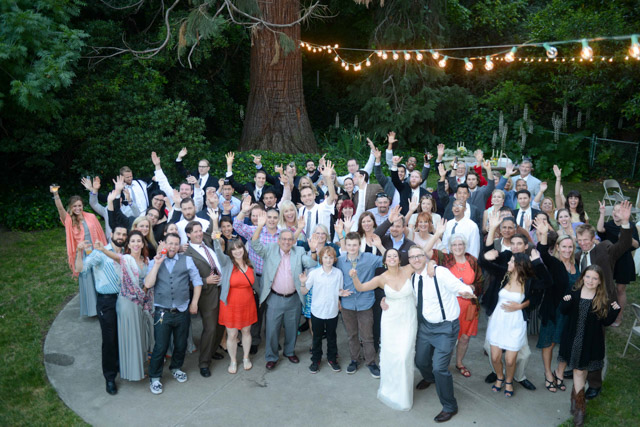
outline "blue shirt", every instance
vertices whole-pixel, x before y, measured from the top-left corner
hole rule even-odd
[[[188,270],[191,282],[194,287],[204,285],[198,271],[191,257],[182,254],[177,254],[172,258],[166,257],[163,262],[169,273],[171,273],[176,264],[176,263],[180,256],[186,256],[186,266]],[[170,307],[163,307],[155,303],[154,306],[164,308],[177,308],[179,312],[183,312],[187,310],[189,303],[188,299],[186,302],[178,306]],[[149,263],[147,274],[151,271],[155,262],[155,259],[152,259]]]
[[[393,248],[397,250],[399,250],[402,246],[404,242],[404,234],[402,234],[400,240],[396,241],[390,234],[391,241],[393,242]]]
[[[352,292],[350,296],[341,298],[341,304],[343,308],[355,311],[362,311],[370,309],[373,305],[375,301],[375,295],[373,290],[364,292],[360,292],[356,290],[352,279],[349,275],[349,272],[352,268],[352,262],[347,259],[346,253],[338,258],[336,265],[343,273],[344,283],[343,288]],[[372,279],[375,275],[375,269],[382,266],[382,256],[374,255],[370,253],[364,252],[359,254],[356,260],[356,271],[361,282],[364,283]]]
[[[113,260],[99,250],[93,250],[83,261],[83,268],[82,272],[86,272],[93,268],[94,281],[96,292],[102,294],[119,294],[121,287],[121,267],[119,263]],[[104,249],[112,250],[112,245],[108,244]]]

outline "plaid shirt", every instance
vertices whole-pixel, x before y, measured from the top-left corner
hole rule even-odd
[[[245,224],[243,220],[236,217],[233,222],[233,228],[239,235],[250,241],[257,227],[257,226]],[[263,269],[263,259],[256,253],[251,244],[248,245],[248,252],[249,258],[253,264],[254,269],[256,274],[262,275]],[[267,227],[265,225],[260,236],[260,242],[266,246],[270,243],[277,242],[279,235],[279,231],[272,235],[267,231]]]

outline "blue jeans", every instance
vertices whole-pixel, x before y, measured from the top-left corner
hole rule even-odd
[[[156,307],[154,315],[154,333],[155,343],[149,367],[149,376],[152,380],[161,378],[163,369],[164,359],[167,352],[172,334],[173,334],[174,349],[171,357],[170,370],[180,369],[184,362],[186,352],[190,321],[189,311],[172,313]]]

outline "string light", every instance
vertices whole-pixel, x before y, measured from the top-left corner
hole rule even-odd
[[[493,70],[494,66],[494,64],[492,61],[490,56],[488,54],[485,58],[486,61],[484,67],[487,71],[489,71]]]
[[[378,57],[382,57],[383,52],[381,51],[377,51],[376,54]]]
[[[513,46],[515,47],[512,47],[511,51],[509,52],[505,55],[504,60],[509,63],[514,62],[515,58],[515,54],[517,50],[517,47]]]
[[[367,57],[366,63],[365,63],[367,67],[371,66],[371,63],[369,59]]]
[[[423,54],[419,52],[417,52],[416,56],[416,60],[418,61],[422,61],[423,57]]]
[[[593,52],[592,48],[588,45],[588,43],[586,39],[582,39],[582,44],[581,57],[585,60],[590,60],[593,56]]]
[[[439,67],[441,68],[445,68],[447,62],[448,56],[445,55],[438,63]]]
[[[437,51],[431,50],[430,51],[434,60],[438,60],[440,56],[440,55]]]
[[[550,59],[553,59],[557,57],[558,53],[558,52],[557,48],[554,47],[549,45],[549,43],[544,43],[543,46],[545,48],[547,57]]]
[[[386,51],[384,53],[383,51],[382,58],[384,60],[386,60],[388,57],[388,55]]]
[[[465,69],[468,71],[472,71],[473,69],[473,64],[468,58],[464,58],[465,64]]]
[[[411,54],[406,51],[404,51],[404,59],[407,61],[411,59]]]
[[[393,51],[393,55],[392,56],[394,60],[398,60],[399,58],[399,56],[397,52],[395,51]]]
[[[339,57],[336,55],[334,59],[335,62],[338,62],[339,61]]]
[[[638,36],[636,35],[632,35],[631,38],[631,45],[629,49],[629,55],[635,58],[636,58],[640,57],[640,44],[638,41]]]

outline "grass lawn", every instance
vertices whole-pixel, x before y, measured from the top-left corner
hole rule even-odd
[[[0,267],[6,276],[0,306],[0,352],[3,356],[3,362],[0,367],[0,425],[84,425],[83,421],[65,406],[47,380],[43,362],[43,347],[44,339],[53,320],[67,301],[77,293],[77,283],[71,277],[66,258],[64,230],[60,229],[29,233],[11,232],[0,232]],[[597,426],[626,425],[637,425],[640,415],[640,387],[638,383],[640,368],[640,352],[631,348],[623,360],[621,356],[634,316],[627,308],[623,324],[618,328],[607,328],[607,339],[609,368],[601,396],[588,404],[587,425]],[[603,195],[601,183],[565,183],[565,190],[576,189],[583,193],[586,209],[593,221],[597,220],[598,207],[597,202]],[[636,281],[628,287],[628,302],[640,302],[640,282]],[[558,399],[569,399],[569,391],[558,393]],[[635,195],[634,189],[624,189],[627,195]],[[535,393],[546,393],[542,387]],[[538,351],[533,357],[540,357]]]

